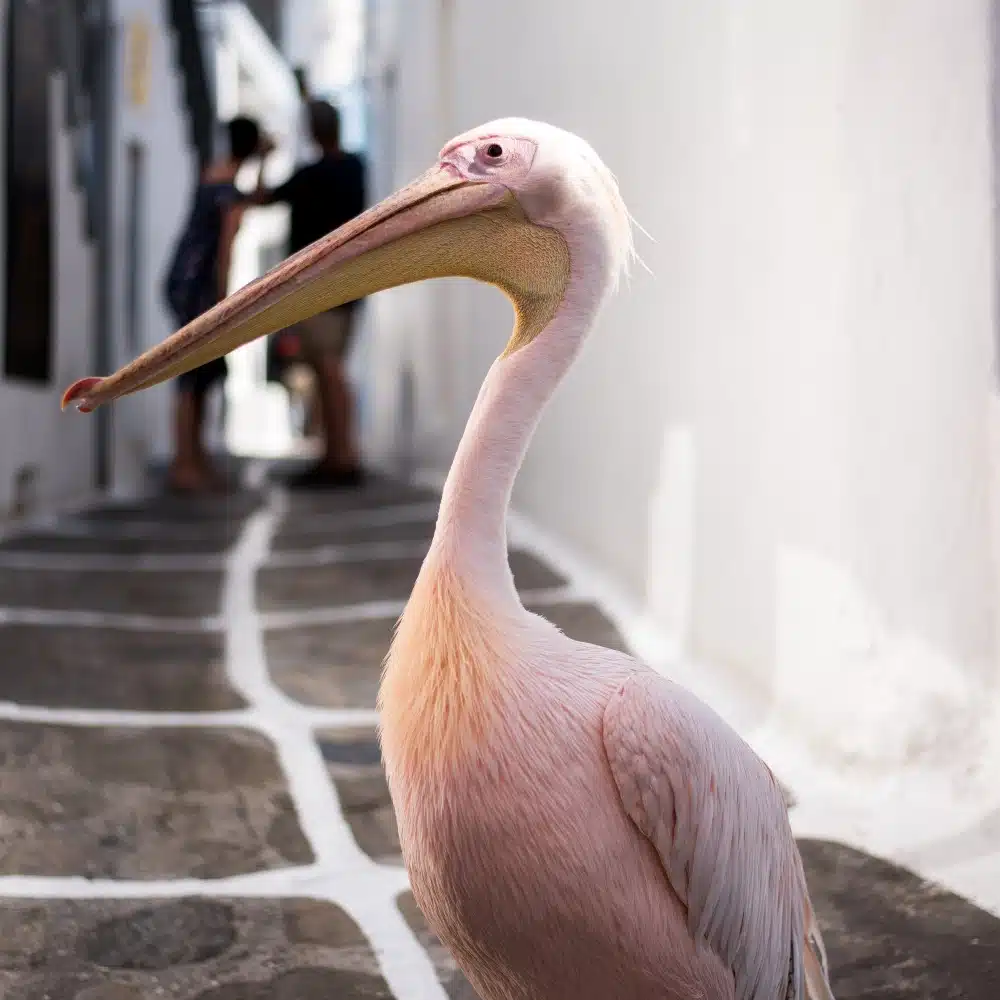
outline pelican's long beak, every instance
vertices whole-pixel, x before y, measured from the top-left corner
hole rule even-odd
[[[501,185],[466,181],[450,166],[438,165],[408,186],[247,285],[109,377],[80,379],[64,392],[62,406],[74,403],[84,412],[189,371],[259,337],[273,333],[323,311],[392,287],[432,277],[469,276],[500,285],[515,300],[542,305],[541,313],[552,312],[546,305],[553,282],[562,287],[558,274],[568,270],[564,240],[556,238],[556,272],[538,265],[537,252],[551,258],[552,230],[541,229],[527,220],[515,197]]]

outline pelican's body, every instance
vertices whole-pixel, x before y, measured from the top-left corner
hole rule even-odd
[[[572,641],[543,619],[529,614],[501,639],[502,646],[471,668],[484,671],[478,693],[484,700],[453,709],[444,725],[433,705],[426,705],[426,714],[394,710],[400,697],[419,697],[423,668],[420,652],[408,657],[409,646],[443,609],[425,605],[419,592],[411,603],[387,671],[383,695],[383,744],[406,866],[417,903],[483,999],[542,998],[726,998],[734,997],[734,977],[710,949],[695,949],[682,906],[666,878],[655,851],[627,816],[611,774],[603,737],[605,714],[618,689],[636,674],[637,665],[623,655]],[[432,588],[439,569],[427,567],[426,583]],[[460,629],[476,626],[452,619]]]
[[[383,752],[407,867],[419,906],[485,1000],[831,1000],[822,943],[780,791],[768,768],[722,720],[692,695],[625,655],[570,640],[545,620],[523,609],[507,564],[505,518],[512,484],[540,413],[577,351],[631,252],[629,219],[612,176],[586,142],[551,126],[509,118],[459,136],[441,151],[438,164],[419,180],[240,291],[113,376],[77,382],[63,397],[86,410],[169,377],[317,312],[390,286],[429,277],[463,275],[494,283],[514,301],[518,321],[506,349],[488,372],[446,482],[435,535],[387,659],[379,700]]]

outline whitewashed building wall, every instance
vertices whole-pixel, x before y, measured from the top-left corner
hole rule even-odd
[[[639,268],[606,312],[543,420],[515,490],[515,506],[613,585],[642,618],[691,660],[745,692],[747,702],[831,761],[863,763],[881,772],[922,762],[961,768],[990,755],[998,702],[998,437],[990,6],[987,0],[844,0],[619,4],[612,11],[601,0],[409,1],[390,5],[399,24],[391,57],[398,81],[391,114],[383,93],[375,102],[395,158],[395,183],[417,175],[451,135],[498,116],[519,115],[546,120],[584,135],[617,174],[630,210],[656,242],[637,234],[638,250],[654,275]],[[404,370],[414,373],[417,457],[439,474],[445,469],[487,367],[504,343],[512,312],[498,292],[471,283],[449,282],[381,296],[372,380],[384,403],[373,453],[391,456],[399,444],[395,411]]]

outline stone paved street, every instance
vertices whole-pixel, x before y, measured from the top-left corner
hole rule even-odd
[[[266,488],[206,502],[164,498],[85,511],[2,542],[0,552],[0,997],[16,1000],[261,1000],[476,999],[426,925],[409,894],[375,734],[375,699],[382,657],[431,535],[436,496],[381,480],[363,490],[345,494],[289,496]],[[1000,920],[897,867],[837,844],[804,840],[801,848],[828,945],[837,1000],[996,1000],[1000,995]],[[513,552],[512,565],[525,602],[580,639],[626,648],[613,623],[555,570],[528,552]]]

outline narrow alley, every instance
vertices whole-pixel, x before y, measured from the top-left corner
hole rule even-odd
[[[769,767],[781,786],[826,944],[836,1000],[996,1000],[1000,995],[1000,543],[999,216],[1000,0],[608,4],[593,0],[0,0],[4,125],[0,132],[0,807],[0,1000],[479,1000],[412,897],[378,744],[376,703],[383,660],[434,531],[439,484],[460,455],[460,496],[473,521],[502,497],[509,502],[510,567],[524,603],[578,640],[633,653],[710,705]],[[669,937],[607,878],[567,878],[545,893],[545,865],[524,864],[539,899],[582,884],[594,895],[582,926],[532,927],[528,956],[556,956],[546,1000],[634,996],[615,976],[662,976],[677,954],[640,960]],[[702,861],[731,912],[787,919],[761,869],[778,860],[784,887],[799,875],[766,841],[782,828],[782,802],[761,769],[720,796],[718,769],[700,776],[685,763],[683,784],[726,822],[691,837],[692,865],[672,885],[695,923]],[[594,810],[600,787],[566,778],[558,720],[517,747],[536,767],[507,816],[531,819],[547,779],[580,824],[557,850],[510,836],[517,862],[578,858],[624,817]],[[737,981],[754,975],[769,919],[727,924],[681,945],[714,947]],[[78,401],[138,356],[146,357],[91,416],[59,411],[65,389]],[[553,640],[520,657],[526,704],[566,644]],[[478,942],[524,933],[524,908],[469,935]],[[195,497],[166,490],[215,488],[212,455],[228,462],[231,493]],[[209,384],[176,367],[231,348]],[[773,939],[772,985],[783,979],[791,933]],[[768,823],[748,819],[741,796],[772,798]],[[640,957],[611,966],[594,940]],[[729,752],[703,725],[689,745]],[[520,902],[510,877],[497,881],[500,902]],[[657,886],[664,867],[625,883]]]
[[[409,894],[377,743],[375,700],[382,658],[432,532],[437,496],[383,478],[356,492],[291,496],[267,483],[265,463],[245,464],[246,491],[221,499],[182,500],[153,494],[143,502],[92,507],[7,537],[0,552],[0,657],[10,668],[0,676],[0,995],[21,1000],[131,1000],[161,996],[190,1000],[292,1000],[375,998],[474,1000],[474,993],[427,929]],[[987,998],[1000,966],[1000,920],[904,871],[833,842],[805,841],[801,846],[826,936],[838,999],[928,997]],[[624,648],[616,627],[578,586],[528,551],[514,549],[510,561],[524,601],[577,638]]]

